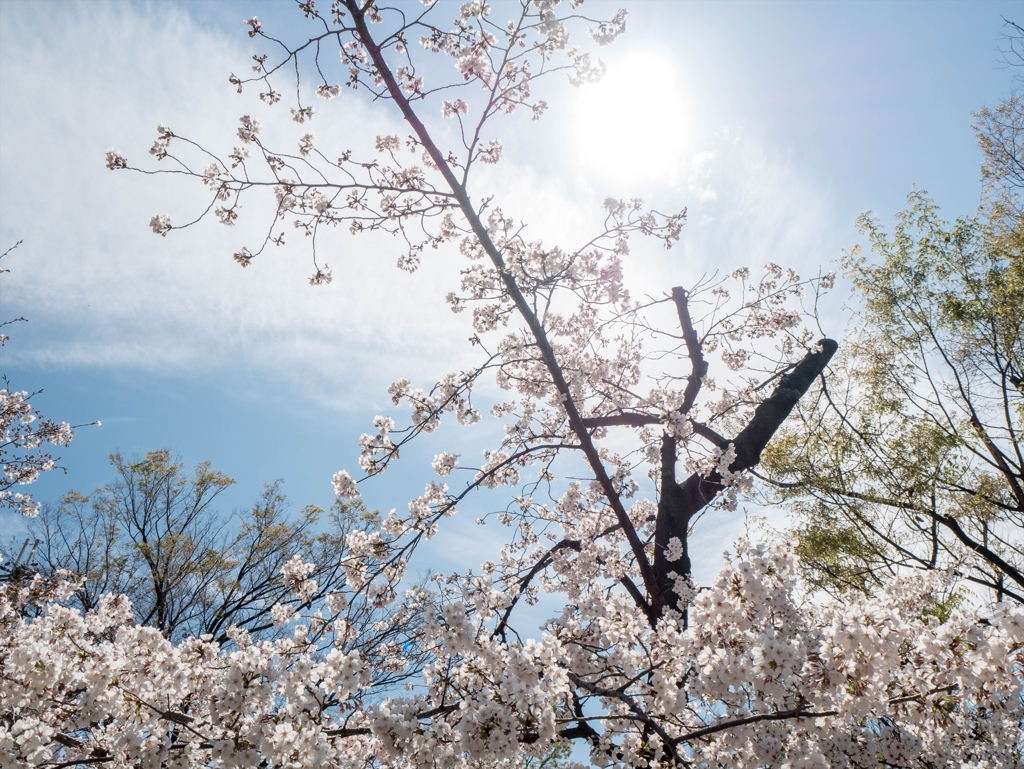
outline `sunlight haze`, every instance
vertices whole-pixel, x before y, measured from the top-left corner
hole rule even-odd
[[[570,132],[579,139],[576,143],[579,160],[586,172],[607,181],[622,183],[664,181],[671,178],[671,169],[691,140],[684,134],[683,105],[685,100],[672,59],[658,50],[640,50],[632,52],[613,66],[600,83],[580,88],[573,105]]]

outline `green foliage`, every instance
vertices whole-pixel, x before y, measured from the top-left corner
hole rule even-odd
[[[842,519],[834,517],[830,519],[815,518],[794,530],[797,540],[796,553],[804,566],[804,578],[813,590],[830,589],[841,594],[848,590],[868,594],[877,577],[876,572],[864,569],[864,564],[873,561],[873,554],[869,544],[861,534],[861,530]]]
[[[985,196],[985,208],[996,235],[1017,241],[1016,249],[1020,249],[1020,239],[1024,236],[1019,225],[1024,209],[1021,204],[1020,193],[1024,188],[1024,166],[1021,162],[1021,135],[1020,128],[1024,123],[1024,98],[1018,92],[992,109],[984,107],[976,113],[975,133],[983,155],[982,174]]]
[[[856,249],[842,263],[855,294],[856,328],[835,357],[817,398],[801,401],[801,424],[780,433],[762,457],[762,469],[774,485],[773,498],[798,513],[797,538],[805,576],[813,587],[840,594],[850,590],[870,592],[901,568],[953,568],[1000,599],[1024,600],[1024,461],[1020,440],[1024,419],[1024,333],[1024,256],[1024,226],[1016,183],[988,155],[985,179],[989,196],[977,216],[946,222],[925,192],[911,192],[907,209],[897,215],[891,233],[868,212],[858,222],[872,249],[870,260]],[[1011,108],[999,110],[1000,119],[1012,118],[1018,146],[1024,133],[1018,98]],[[961,598],[951,597],[935,609],[941,619]],[[1011,147],[1004,131],[999,147]]]
[[[922,612],[923,616],[934,616],[940,624],[946,622],[955,610],[964,605],[968,600],[968,593],[963,590],[955,590],[944,596],[936,596],[926,608]]]

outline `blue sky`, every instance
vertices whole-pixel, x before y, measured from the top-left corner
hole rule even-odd
[[[299,249],[240,272],[229,256],[259,224],[254,217],[230,231],[212,222],[159,239],[145,225],[154,213],[170,212],[180,222],[201,204],[194,188],[105,171],[102,155],[109,146],[143,159],[159,121],[188,136],[215,142],[231,138],[238,115],[266,108],[233,92],[226,75],[245,68],[253,48],[240,21],[258,14],[268,31],[301,32],[300,18],[286,2],[49,3],[4,0],[0,16],[0,248],[24,238],[0,284],[0,315],[29,317],[2,352],[2,368],[17,389],[45,389],[36,402],[46,415],[76,423],[102,419],[103,427],[82,429],[62,456],[68,474],[51,473],[34,490],[45,501],[71,488],[86,491],[111,480],[106,455],[172,447],[190,464],[206,459],[238,480],[225,507],[250,505],[263,483],[281,477],[294,505],[331,503],[330,476],[341,467],[356,468],[357,441],[377,413],[391,413],[385,385],[402,375],[424,384],[467,362],[466,329],[441,303],[457,279],[458,260],[441,254],[412,277],[396,270],[388,241],[342,241],[334,258],[336,283],[320,290],[308,287],[309,262]],[[711,271],[773,260],[809,275],[858,242],[854,219],[868,209],[889,220],[914,184],[931,192],[948,217],[972,213],[979,201],[978,159],[969,112],[1008,94],[1012,75],[1000,66],[1001,17],[1020,19],[1020,2],[701,3],[648,1],[632,4],[627,35],[602,53],[610,76],[588,92],[553,79],[546,87],[551,110],[539,124],[516,122],[504,134],[505,160],[475,182],[478,195],[492,189],[506,208],[530,223],[532,236],[572,245],[592,234],[604,196],[642,196],[664,211],[689,206],[690,223],[673,252],[637,249],[626,277],[644,291],[662,291]],[[382,508],[403,507],[432,476],[428,461],[441,450],[480,451],[486,434],[446,429],[406,453],[398,470],[365,491],[369,503]],[[346,94],[313,122],[319,137],[357,147],[398,126],[395,115]],[[708,554],[697,570],[711,570],[742,524],[739,516],[702,532]],[[463,566],[481,560],[463,544],[477,536],[455,523],[436,551]],[[826,331],[841,338],[843,286],[825,312]],[[20,521],[3,513],[3,529],[16,533]],[[594,16],[617,4],[586,3]]]

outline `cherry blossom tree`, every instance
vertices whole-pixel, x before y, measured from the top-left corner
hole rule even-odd
[[[411,133],[377,137],[372,153],[328,158],[306,132],[294,152],[264,145],[258,119],[242,116],[236,148],[224,159],[161,125],[147,173],[193,176],[208,189],[208,213],[230,227],[241,222],[241,199],[269,191],[277,209],[260,242],[233,254],[240,266],[256,268],[287,222],[310,237],[314,286],[332,281],[316,245],[334,227],[391,233],[403,244],[397,266],[412,271],[433,248],[456,247],[468,261],[448,302],[454,312],[469,310],[480,363],[422,388],[401,379],[388,392],[409,417],[378,416],[360,441],[362,478],[340,469],[333,482],[340,499],[356,498],[360,484],[395,469],[402,448],[447,420],[474,426],[489,412],[502,429],[480,464],[447,450],[433,460],[437,480],[373,531],[353,531],[347,539],[346,585],[303,612],[279,611],[286,638],[257,642],[235,627],[228,651],[207,637],[171,643],[155,629],[133,624],[126,599],[110,595],[85,614],[55,603],[75,586],[59,578],[9,586],[0,596],[1,751],[14,765],[209,766],[520,766],[568,743],[581,744],[595,766],[804,767],[1010,766],[1019,764],[1024,614],[1003,604],[938,620],[928,611],[951,577],[940,573],[901,577],[877,595],[844,603],[807,601],[798,587],[792,547],[738,541],[715,582],[698,586],[691,575],[690,542],[696,525],[734,509],[769,441],[832,358],[838,343],[807,331],[818,292],[831,287],[831,275],[805,280],[771,262],[760,277],[744,269],[638,300],[624,286],[622,264],[637,239],[649,236],[669,247],[681,237],[686,213],[663,214],[636,201],[606,200],[604,229],[573,248],[527,240],[515,219],[470,182],[476,163],[500,164],[502,147],[493,127],[513,112],[541,117],[547,105],[533,93],[542,77],[560,71],[579,84],[600,76],[602,65],[589,51],[568,45],[584,29],[601,46],[625,31],[625,11],[604,22],[579,15],[579,3],[523,2],[507,25],[484,2],[465,3],[452,27],[434,21],[448,9],[337,0],[328,12],[300,3],[316,32],[295,46],[273,39],[255,17],[246,22],[250,36],[267,42],[278,57],[256,55],[253,77],[230,76],[237,90],[257,86],[268,104],[284,101],[276,83],[293,72],[292,119],[303,127],[315,117],[304,85],[311,78],[321,99],[360,89],[399,112]],[[508,488],[508,505],[478,522],[507,527],[506,545],[476,571],[435,577],[431,590],[407,586],[406,574],[417,547],[487,489]],[[354,648],[344,612],[356,597],[389,610],[392,624],[417,611],[424,624],[409,648],[389,648],[369,659]],[[371,682],[380,665],[403,669],[412,650],[426,657],[421,680],[402,696],[381,696]],[[316,595],[315,565],[295,558],[281,569],[284,582],[300,600]],[[522,607],[543,599],[553,612],[540,629],[524,624]],[[479,385],[492,375],[504,399],[483,405]],[[156,215],[149,225],[164,237],[177,227],[169,215]],[[137,168],[113,149],[106,162],[114,170]],[[455,64],[452,80],[438,79],[444,56]]]

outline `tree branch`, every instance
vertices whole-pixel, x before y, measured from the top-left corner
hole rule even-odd
[[[673,287],[672,292],[672,299],[676,306],[682,332],[691,365],[691,370],[684,393],[683,402],[677,411],[682,414],[688,414],[692,408],[708,370],[708,363],[704,357],[701,343],[692,322],[688,307],[689,294],[681,287]]]
[[[536,342],[553,383],[560,396],[571,428],[580,441],[582,450],[611,508],[622,527],[644,581],[645,587],[655,602],[661,599],[654,571],[647,557],[642,543],[607,472],[573,399],[567,382],[542,324],[506,266],[504,259],[490,237],[464,186],[460,183],[401,88],[369,31],[363,12],[353,0],[345,0],[345,4],[353,15],[359,38],[369,53],[376,69],[407,122],[412,128],[449,186],[474,234],[497,270],[508,294],[526,322]]]
[[[689,559],[685,547],[690,522],[695,514],[705,507],[725,487],[721,476],[716,470],[705,476],[696,472],[681,484],[675,482],[675,441],[666,435],[662,447],[662,486],[655,537],[655,571],[663,605],[675,609],[679,600],[674,591],[674,580],[667,575],[672,571],[689,577]],[[764,449],[800,399],[822,373],[839,346],[835,341],[827,338],[819,341],[816,349],[810,352],[781,380],[771,396],[759,405],[750,421],[733,441],[736,457],[729,470],[734,473],[746,471],[757,465]],[[682,561],[669,562],[665,556],[665,550],[672,537],[678,537],[685,546]]]

